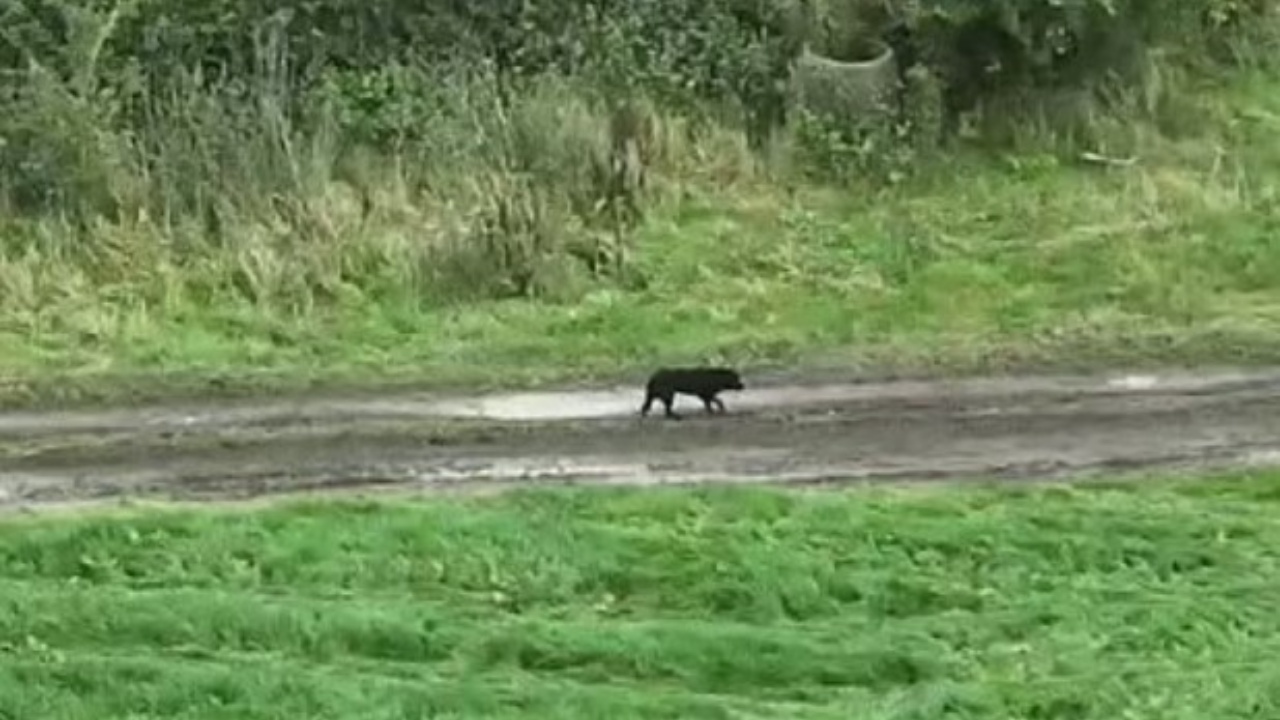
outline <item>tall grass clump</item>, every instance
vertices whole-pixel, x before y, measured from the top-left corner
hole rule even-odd
[[[523,81],[515,97],[503,98],[490,70],[394,66],[358,78],[353,92],[338,72],[305,91],[295,87],[287,58],[267,47],[257,72],[237,81],[212,81],[197,71],[175,74],[162,89],[130,98],[129,106],[78,92],[37,67],[11,96],[13,108],[5,149],[14,159],[6,183],[5,283],[31,288],[30,308],[91,297],[59,298],[67,288],[116,286],[149,307],[177,303],[249,305],[265,312],[307,312],[344,296],[375,301],[393,295],[424,302],[554,294],[580,279],[615,274],[621,269],[625,238],[651,196],[650,166],[680,162],[663,143],[699,142],[696,129],[681,130],[677,120],[658,118],[643,100],[612,101],[580,90],[570,78],[543,75]],[[5,293],[9,303],[23,293]]]

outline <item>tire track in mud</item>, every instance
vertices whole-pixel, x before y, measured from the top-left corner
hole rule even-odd
[[[641,395],[636,388],[451,397],[417,394],[71,412],[0,413],[0,509],[143,498],[217,501],[316,491],[494,489],[541,483],[652,484],[707,482],[831,483],[857,481],[985,479],[1030,480],[1161,470],[1191,470],[1239,465],[1280,465],[1280,370],[1272,371],[998,378],[877,383],[772,381],[726,397],[728,415],[706,418],[683,396],[677,405],[690,414],[681,422],[635,416]]]

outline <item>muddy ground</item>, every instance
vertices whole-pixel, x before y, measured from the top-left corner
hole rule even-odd
[[[637,417],[638,388],[460,397],[409,394],[77,412],[19,412],[0,414],[0,509],[35,508],[131,499],[229,500],[312,491],[363,489],[485,489],[544,483],[646,484],[705,482],[826,482],[949,479],[1049,479],[1087,475],[1280,464],[1280,370],[1192,374],[1063,376],[876,383],[748,381],[748,391],[725,394],[728,414],[708,417],[696,399],[680,398],[681,421]]]

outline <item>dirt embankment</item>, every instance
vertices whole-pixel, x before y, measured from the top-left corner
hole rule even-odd
[[[639,390],[632,388],[586,392],[523,393],[474,397],[411,396],[314,399],[282,402],[0,415],[0,507],[14,508],[144,497],[198,500],[222,500],[293,492],[363,488],[478,489],[538,483],[650,484],[684,482],[819,482],[967,478],[1047,478],[1135,470],[1280,463],[1280,376],[1280,371],[1005,378],[927,382],[771,384],[725,395],[730,414],[706,418],[696,400],[680,399],[686,420],[638,419]]]

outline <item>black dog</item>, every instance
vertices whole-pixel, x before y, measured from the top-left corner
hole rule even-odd
[[[712,413],[717,405],[722,414],[725,409],[724,404],[716,395],[725,390],[744,390],[745,387],[738,373],[732,369],[720,368],[686,368],[682,369],[660,369],[652,375],[646,386],[646,397],[640,412],[642,417],[647,415],[655,398],[661,400],[665,408],[665,416],[679,420],[680,416],[673,411],[674,396],[678,393],[697,396],[703,402],[707,412]]]

